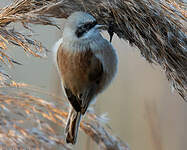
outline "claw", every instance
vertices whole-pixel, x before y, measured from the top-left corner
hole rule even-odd
[[[108,28],[108,32],[110,37],[110,42],[112,42],[112,40],[114,33],[113,29],[113,25],[114,24],[110,23]]]

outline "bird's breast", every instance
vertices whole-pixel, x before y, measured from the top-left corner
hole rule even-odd
[[[80,93],[90,86],[92,84],[101,80],[103,73],[102,63],[99,61],[91,50],[87,50],[82,52],[72,52],[64,49],[60,46],[57,53],[57,62],[58,66],[64,85],[65,86],[72,90],[72,91],[76,96],[79,92]]]
[[[101,43],[103,44],[97,44],[99,45],[93,47],[91,46],[85,50],[81,51],[76,51],[68,50],[67,48],[63,48],[63,45],[61,44],[58,50],[57,55],[57,62],[59,70],[60,71],[64,86],[65,86],[70,89],[76,95],[80,93],[91,86],[94,85],[97,89],[96,88],[97,93],[101,92],[102,90],[106,88],[114,77],[116,73],[117,69],[117,56],[114,49],[109,42],[105,40]]]

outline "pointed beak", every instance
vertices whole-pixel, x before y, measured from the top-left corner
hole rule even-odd
[[[107,26],[105,25],[98,24],[94,27],[101,30],[106,30],[107,28]]]

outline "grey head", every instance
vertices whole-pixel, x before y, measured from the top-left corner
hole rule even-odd
[[[96,19],[91,15],[87,13],[78,11],[80,12],[75,12],[71,14],[68,18],[64,28],[63,35],[64,39],[70,40],[71,38],[72,42],[74,40],[87,39],[94,38],[96,36],[100,35],[100,29],[104,26],[102,25],[98,25]]]

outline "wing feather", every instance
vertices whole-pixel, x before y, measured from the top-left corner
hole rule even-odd
[[[57,53],[57,62],[58,66],[63,82],[64,89],[69,101],[73,107],[78,113],[80,110],[83,115],[86,111],[89,105],[92,100],[97,94],[101,85],[100,84],[103,78],[103,74],[104,74],[102,62],[99,60],[91,50],[80,52],[73,53],[63,49],[62,45],[61,45]]]

